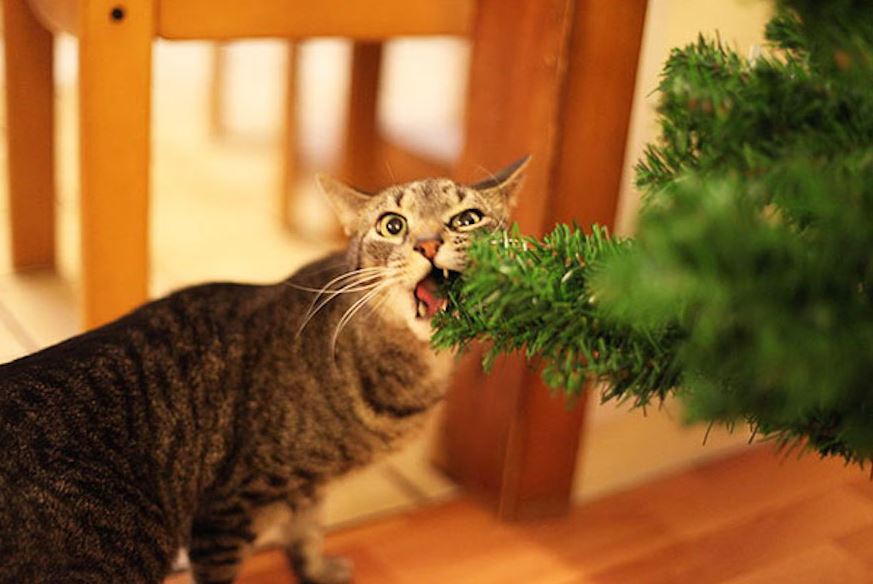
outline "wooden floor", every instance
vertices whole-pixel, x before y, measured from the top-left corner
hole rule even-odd
[[[812,456],[785,460],[767,447],[756,447],[737,455],[586,504],[575,509],[566,519],[520,524],[499,523],[473,502],[463,499],[421,509],[332,534],[328,539],[329,552],[348,556],[355,562],[357,583],[397,584],[618,583],[817,583],[873,582],[873,483],[866,472],[831,461],[821,461]],[[267,550],[247,561],[240,584],[282,584],[295,582],[280,552]],[[173,584],[188,583],[187,574],[168,579]]]

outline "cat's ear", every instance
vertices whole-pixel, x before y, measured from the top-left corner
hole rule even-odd
[[[507,210],[513,208],[516,202],[517,195],[523,183],[526,169],[530,160],[530,156],[526,155],[496,173],[487,179],[469,186],[486,196],[500,200]]]
[[[315,177],[318,185],[327,198],[335,212],[346,234],[351,235],[354,231],[364,206],[368,203],[372,195],[356,189],[326,174],[320,173]]]

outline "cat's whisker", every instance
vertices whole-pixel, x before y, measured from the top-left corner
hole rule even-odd
[[[302,291],[311,292],[315,293],[319,296],[323,295],[326,293],[345,293],[349,291],[348,288],[349,285],[356,285],[357,282],[350,284],[344,284],[340,287],[331,289],[323,288],[318,288],[308,287],[290,283],[285,284],[289,286]]]
[[[389,295],[385,295],[374,304],[370,304],[366,307],[369,309],[367,314],[370,315],[374,313],[380,309],[387,302],[390,297]]]
[[[359,279],[361,281],[368,279],[372,276],[376,276],[385,272],[386,268],[380,266],[378,267],[371,267],[354,270],[340,275],[327,282],[322,288],[318,290],[309,308],[311,309],[318,301],[321,296],[329,290],[331,286],[336,285],[343,289],[347,281]]]
[[[374,297],[387,286],[383,284],[365,294],[351,305],[341,317],[335,328],[331,344],[332,353],[336,353],[336,346],[339,335],[351,319],[370,299]]]
[[[326,283],[313,300],[312,304],[310,308],[316,304],[321,296],[328,292],[331,285],[338,285],[340,289],[329,292],[335,295],[334,292],[344,292],[350,283],[359,284],[370,281],[391,273],[390,269],[386,267],[373,267],[354,271],[340,276]]]
[[[366,305],[368,301],[375,297],[391,285],[396,283],[399,279],[393,278],[385,281],[368,292],[356,301],[352,305],[343,315],[340,319],[334,338],[338,337],[339,333],[348,323],[357,312]]]
[[[325,261],[323,265],[316,269],[307,269],[307,274],[312,276],[326,273],[327,272],[332,272],[345,267],[348,267],[348,261],[346,257],[342,257],[330,262]]]
[[[310,311],[314,307],[314,312],[318,312],[326,304],[340,294],[351,292],[367,290],[373,285],[377,284],[380,280],[386,276],[393,276],[396,271],[386,268],[380,268],[379,272],[365,275],[356,275],[348,281],[340,285],[340,288],[331,292],[328,298],[322,300],[318,306],[315,306],[319,299],[324,293],[323,291],[317,295],[310,307]]]
[[[342,320],[338,323],[333,336],[331,344],[331,351],[335,356],[336,352],[337,344],[340,334],[351,320],[362,308],[366,306],[367,302],[378,295],[380,293],[384,291],[384,287],[370,292],[366,296],[359,299],[351,309],[345,313]]]
[[[297,335],[299,336],[315,315],[339,295],[344,293],[366,291],[370,290],[382,284],[386,275],[393,277],[396,273],[396,270],[379,267],[378,273],[365,275],[357,274],[352,274],[358,277],[351,282],[343,286],[338,290],[333,292],[319,303],[318,303],[321,293],[315,298],[304,316],[303,321],[298,330]]]
[[[304,314],[303,322],[298,331],[298,335],[310,320],[314,316],[329,302],[341,294],[347,292],[352,292],[356,290],[364,290],[378,283],[381,278],[377,275],[374,275],[366,277],[362,277],[354,281],[344,285],[337,290],[332,292],[327,296],[322,298],[326,291],[322,290],[315,296]]]
[[[333,278],[321,288],[317,288],[305,286],[289,281],[284,282],[284,285],[304,291],[319,293],[334,291],[329,289],[329,287],[334,284],[340,285],[338,284],[345,279],[364,274],[384,272],[387,268],[380,266],[377,267],[372,267],[364,268],[347,272]]]
[[[328,304],[333,300],[346,291],[342,290],[337,292],[333,292],[321,301],[317,306],[313,303],[304,315],[302,322],[297,331],[297,336],[299,336],[312,319]],[[375,279],[373,282],[361,285],[348,285],[349,293],[363,291],[367,291],[377,286],[381,283],[381,279]]]
[[[306,312],[307,315],[314,310],[317,311],[316,305],[318,304],[324,294],[328,293],[332,294],[331,298],[337,294],[345,292],[347,288],[364,284],[369,281],[376,279],[382,274],[382,270],[375,270],[367,269],[367,271],[357,270],[355,272],[344,274],[332,279],[319,289],[309,289],[315,294]],[[334,285],[339,287],[336,289],[330,288]]]
[[[384,160],[385,167],[389,175],[392,182],[392,183],[396,183],[397,182],[396,177],[391,166],[389,160]]]
[[[484,166],[480,164],[477,164],[477,169],[483,172],[489,176],[489,178],[496,182],[500,182],[497,176],[492,172]]]
[[[335,355],[337,341],[341,332],[358,312],[367,305],[368,302],[383,292],[389,287],[397,282],[399,278],[391,278],[381,283],[381,284],[365,294],[352,305],[343,315],[337,325],[331,343],[332,351]]]

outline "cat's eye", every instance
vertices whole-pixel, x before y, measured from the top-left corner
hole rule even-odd
[[[450,226],[454,229],[462,230],[467,228],[474,227],[482,221],[484,217],[483,213],[477,209],[467,209],[454,216],[450,221]]]
[[[389,239],[399,239],[405,236],[407,229],[407,224],[405,218],[395,213],[386,213],[380,217],[375,228],[379,234]]]

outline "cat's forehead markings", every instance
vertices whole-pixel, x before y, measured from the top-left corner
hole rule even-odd
[[[452,199],[453,194],[459,205],[466,198],[467,194],[462,186],[458,185],[451,180],[443,178],[434,180],[434,186],[444,198],[443,203],[447,202]]]
[[[459,205],[469,193],[449,179],[426,179],[412,182],[392,188],[389,200],[395,204],[397,209],[417,209],[425,214],[432,213],[440,213],[445,206],[457,200]]]
[[[416,182],[417,183],[410,183],[398,188],[394,196],[397,206],[402,208],[404,200],[407,194],[411,194],[414,198],[415,194],[421,195],[423,192],[421,184]]]
[[[405,189],[400,188],[397,191],[394,195],[395,203],[399,209],[402,205],[402,201],[404,197],[405,193]]]

